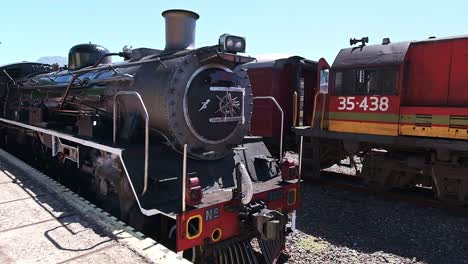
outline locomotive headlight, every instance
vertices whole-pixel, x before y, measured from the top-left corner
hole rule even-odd
[[[228,34],[224,34],[220,36],[219,41],[219,45],[222,50],[227,52],[234,53],[241,52],[241,53],[245,52],[246,46],[246,41],[244,37],[230,35]]]

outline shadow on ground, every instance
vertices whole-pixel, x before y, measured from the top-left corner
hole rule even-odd
[[[9,180],[1,184],[16,184],[18,190],[10,197],[6,197],[0,204],[9,213],[2,218],[4,218],[0,224],[0,233],[31,227],[49,222],[53,227],[44,231],[43,236],[58,249],[64,251],[81,252],[89,251],[115,240],[113,237],[103,233],[103,228],[80,214],[71,206],[63,201],[60,197],[55,194],[51,193],[34,180],[27,177],[23,171],[3,160],[0,160],[0,170]],[[85,233],[91,233],[97,234],[93,237],[99,238],[94,240],[86,239],[86,243],[77,243],[83,240]],[[27,201],[28,206],[20,207]],[[13,206],[18,206],[14,208],[9,208]],[[65,235],[68,239],[63,239]],[[72,243],[74,239],[76,243]]]

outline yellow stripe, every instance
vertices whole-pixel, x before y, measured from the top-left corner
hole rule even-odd
[[[396,136],[398,135],[398,123],[392,124],[377,123],[359,122],[339,121],[333,120],[329,120],[329,131],[356,133],[369,134],[381,135]]]
[[[445,127],[423,127],[411,125],[400,125],[400,134],[403,135],[417,136],[428,137],[449,138],[456,139],[468,139],[468,129],[461,129]]]

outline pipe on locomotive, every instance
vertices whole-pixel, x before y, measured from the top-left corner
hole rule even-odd
[[[187,49],[193,49],[195,45],[196,20],[199,20],[199,15],[192,11],[177,9],[172,9],[162,12],[162,15],[165,19],[165,32],[166,40],[165,51],[175,51]],[[75,73],[66,88],[58,109],[62,110],[71,88],[76,80],[82,75],[98,67],[103,60],[111,56],[119,56],[124,57],[126,53],[122,52],[117,53],[106,53],[86,71],[79,72]]]
[[[65,92],[62,98],[59,106],[59,110],[62,110],[64,106],[65,102],[66,99],[69,93],[71,88],[76,80],[82,75],[88,72],[86,71],[82,72],[84,73],[74,74],[70,81],[65,90]],[[95,68],[99,66],[105,59],[111,56],[117,56],[124,57],[125,53],[123,52],[119,52],[117,53],[107,53],[105,54],[91,66],[91,68]]]
[[[247,205],[252,199],[254,193],[252,181],[248,171],[244,164],[241,162],[237,164],[237,166],[241,175],[240,179],[242,180],[239,182],[236,181],[236,187],[239,187],[239,185],[243,185],[242,188],[241,188],[244,192],[243,188],[244,189],[243,187],[246,187],[245,193],[243,193],[243,197],[241,199],[242,204]]]
[[[197,13],[187,10],[173,9],[171,10],[167,10],[162,13],[162,15],[165,19],[165,30],[166,42],[165,51],[174,51],[188,49],[193,49],[195,45],[196,20],[198,20],[199,16]]]

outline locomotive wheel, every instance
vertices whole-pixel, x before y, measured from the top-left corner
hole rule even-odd
[[[341,142],[322,142],[317,139],[311,139],[311,142],[304,142],[303,159],[303,164],[304,174],[302,178],[310,180],[321,180],[321,170],[328,168],[339,162],[345,155],[343,154]]]
[[[394,180],[394,176],[392,171],[391,166],[385,166],[386,164],[385,158],[379,153],[370,153],[365,155],[362,163],[362,170],[360,176],[369,189],[371,189],[377,192],[390,190],[392,187],[392,183]]]
[[[197,258],[197,254],[199,254],[200,250],[195,247],[190,248],[192,249],[188,249],[183,251],[177,252],[177,254],[192,262],[193,263],[197,263],[197,260],[200,258]],[[168,236],[170,243],[171,246],[172,244],[174,248],[172,249],[175,249],[176,245],[176,225],[173,225],[170,229]],[[191,224],[190,228],[191,228],[195,229],[194,228]]]

